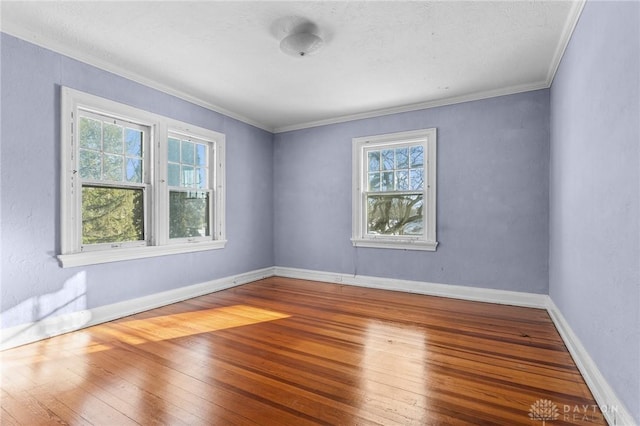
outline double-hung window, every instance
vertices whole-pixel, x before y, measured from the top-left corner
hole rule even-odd
[[[79,110],[77,124],[78,162],[74,172],[77,176],[79,203],[77,212],[81,217],[79,232],[80,249],[84,251],[102,250],[112,248],[145,246],[147,240],[148,230],[148,211],[150,182],[149,163],[149,144],[150,130],[149,126],[85,110]]]
[[[168,139],[168,160],[167,165],[168,173],[169,215],[169,238],[175,241],[182,241],[189,242],[201,240],[206,240],[211,237],[212,211],[210,207],[213,193],[212,184],[209,178],[209,159],[214,156],[213,143],[184,134],[170,133]]]
[[[61,157],[61,253],[58,257],[64,267],[91,264],[221,248],[225,246],[224,199],[224,154],[225,138],[222,134],[71,89],[62,88]]]
[[[430,129],[358,138],[353,139],[353,220],[352,242],[354,246],[435,251],[437,245],[436,234],[436,129]]]

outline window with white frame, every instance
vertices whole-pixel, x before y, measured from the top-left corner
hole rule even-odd
[[[192,241],[199,239],[206,239],[210,238],[212,188],[209,178],[209,159],[213,152],[211,143],[201,139],[170,132],[168,140],[168,159],[167,166],[168,170],[169,204],[169,239]]]
[[[58,257],[64,267],[99,263],[221,248],[225,245],[224,198],[224,135],[115,102],[67,88],[62,88],[61,175],[61,253]]]
[[[353,219],[352,242],[354,246],[435,251],[437,246],[436,233],[436,128],[422,130],[356,138],[352,139],[353,157]]]
[[[149,189],[150,185],[148,160],[150,128],[144,125],[89,111],[79,110],[77,124],[78,168],[74,168],[78,184],[79,212],[82,218],[80,225],[80,250],[98,250],[119,247],[131,247],[145,245],[147,238],[147,210]]]

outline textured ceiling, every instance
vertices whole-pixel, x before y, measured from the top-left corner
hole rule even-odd
[[[583,1],[475,1],[471,2],[449,1],[338,2],[326,1],[280,2],[261,1],[101,2],[16,2],[3,0],[1,4],[2,31],[232,116],[271,131],[281,131],[350,119],[548,87],[583,6]],[[313,21],[325,43],[315,55],[298,58],[285,55],[279,49],[279,42],[301,20]]]

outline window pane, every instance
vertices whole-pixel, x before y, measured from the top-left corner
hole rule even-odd
[[[142,183],[142,159],[137,159],[127,158],[126,175],[126,181],[131,182]]]
[[[368,190],[371,191],[379,191],[380,189],[380,173],[369,173],[368,178]]]
[[[410,169],[410,189],[415,190],[422,190],[424,187],[424,169],[420,168],[421,169]]]
[[[142,189],[131,189],[88,186],[83,186],[82,191],[82,244],[112,243],[144,240],[144,193]]]
[[[127,156],[134,157],[142,157],[142,150],[143,132],[138,130],[132,129],[127,128],[125,136],[126,140],[126,152]]]
[[[178,139],[170,138],[168,140],[168,160],[171,162],[179,163],[180,161],[180,142]]]
[[[171,186],[180,186],[180,166],[177,164],[169,164],[168,167],[168,185]]]
[[[200,166],[207,166],[207,146],[203,144],[196,144],[196,164]]]
[[[105,154],[103,157],[103,174],[104,180],[117,181],[123,181],[123,173],[124,157],[119,155],[113,155]]]
[[[182,169],[182,179],[181,186],[186,187],[194,187],[195,185],[195,172],[193,167],[191,166],[183,166]]]
[[[101,149],[102,124],[100,121],[91,119],[81,116],[79,124],[80,146],[81,148],[85,148],[99,150]]]
[[[367,198],[367,232],[370,234],[385,235],[423,235],[423,198],[422,194],[416,194],[414,195],[369,195]]]
[[[103,151],[116,154],[123,154],[123,128],[117,125],[105,123],[104,126],[104,134]]]
[[[409,161],[409,152],[408,148],[404,147],[406,148],[399,148],[395,150],[396,160],[396,169],[404,169],[408,168]]]
[[[182,141],[181,154],[181,162],[184,164],[189,164],[191,165],[195,164],[194,145],[192,142]]]
[[[386,172],[382,173],[382,179],[380,187],[381,191],[390,191],[394,190],[394,172]]]
[[[405,191],[409,189],[409,175],[407,170],[396,171],[396,189],[400,191]]]
[[[419,145],[421,146],[415,146],[411,147],[411,167],[421,167],[424,165],[423,146]]]
[[[382,159],[381,157],[382,165],[382,169],[385,170],[393,170],[394,168],[394,150],[383,150],[382,153]]]
[[[204,189],[208,188],[207,175],[207,169],[205,168],[197,168],[196,171],[196,184],[197,188]]]
[[[205,236],[210,236],[209,215],[209,195],[208,191],[190,191],[186,192],[170,191],[170,238],[183,238]]]
[[[105,116],[104,120],[98,120],[86,117],[80,117],[79,126],[79,137],[81,146],[79,160],[79,175],[82,179],[103,181],[143,183],[143,143],[144,131],[128,128],[113,123],[113,119]]]
[[[380,152],[378,151],[368,152],[368,170],[371,171],[379,171],[380,169]]]
[[[99,152],[89,150],[81,149],[80,152],[79,163],[80,173],[80,177],[83,179],[101,180],[101,156]]]

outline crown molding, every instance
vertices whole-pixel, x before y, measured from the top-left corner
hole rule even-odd
[[[181,99],[196,105],[269,132],[273,133],[272,127],[230,110],[224,108],[186,92],[163,84],[153,79],[145,77],[139,74],[131,72],[117,65],[93,56],[77,52],[65,45],[54,40],[45,40],[37,34],[29,30],[12,23],[3,22],[0,31],[9,35],[23,40],[35,45],[108,72],[164,93]]]
[[[76,52],[63,44],[52,40],[44,40],[36,33],[10,22],[3,22],[0,31],[55,52],[149,87],[261,129],[275,134],[304,129],[390,115],[480,100],[543,89],[550,88],[554,78],[587,0],[573,0],[559,41],[549,66],[545,80],[527,84],[513,86],[446,98],[399,106],[372,110],[284,126],[274,127],[247,117],[241,114],[227,109],[181,90],[165,85],[157,81],[129,71],[112,63],[93,56]]]
[[[549,88],[549,85],[544,81],[508,87],[459,96],[417,103],[401,106],[375,110],[366,112],[340,116],[321,120],[308,122],[294,125],[280,127],[273,129],[273,133],[281,133],[298,130],[352,121],[421,110],[450,105],[492,98],[526,92]]]
[[[571,8],[563,29],[552,60],[548,69],[546,81],[547,87],[551,87],[556,74],[561,62],[583,10],[587,0],[575,0],[571,2]]]
[[[273,133],[280,133],[363,119],[380,117],[382,116],[462,103],[537,90],[550,88],[563,56],[567,48],[587,0],[571,0],[571,7],[555,51],[549,66],[545,80],[534,83],[514,86],[493,90],[479,92],[471,94],[418,103],[402,106],[376,110],[348,115],[338,116],[326,119],[279,127],[273,129]]]

